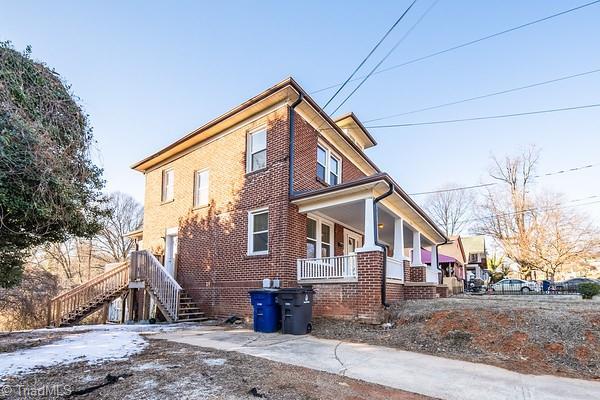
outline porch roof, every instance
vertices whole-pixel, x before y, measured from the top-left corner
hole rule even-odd
[[[423,263],[427,264],[431,264],[431,251],[429,251],[425,249],[421,249],[421,259]],[[458,261],[454,258],[449,256],[444,255],[440,253],[439,255],[438,253],[438,263],[455,263]]]
[[[291,202],[299,206],[301,212],[316,211],[323,208],[355,201],[369,197],[375,197],[384,194],[389,188],[393,188],[393,193],[379,203],[394,214],[402,218],[416,228],[420,228],[423,234],[435,243],[442,243],[448,240],[444,233],[402,188],[386,173],[378,173],[357,180],[316,190],[297,193],[291,197]]]

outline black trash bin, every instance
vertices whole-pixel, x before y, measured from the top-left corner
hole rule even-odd
[[[281,307],[281,322],[282,326],[281,331],[284,334],[304,335],[311,332],[312,328],[311,319],[312,321],[312,302],[314,290],[310,287],[302,287],[298,288],[290,288],[280,289],[277,297],[277,301]]]

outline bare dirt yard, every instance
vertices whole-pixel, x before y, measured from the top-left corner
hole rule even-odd
[[[144,350],[125,359],[107,361],[92,365],[84,361],[46,367],[27,374],[4,376],[0,381],[0,399],[49,398],[116,399],[244,399],[388,399],[423,400],[427,397],[360,381],[336,375],[278,363],[233,352],[224,352],[154,339],[149,335],[144,337],[148,343]],[[36,333],[11,334],[12,344],[16,350],[20,335],[26,348]],[[42,331],[42,342],[51,343],[60,334],[56,333],[49,336]]]
[[[529,296],[517,296],[513,299],[501,299],[485,297],[458,297],[434,300],[408,301],[391,307],[388,314],[391,326],[369,325],[323,319],[316,319],[312,334],[319,337],[387,346],[444,357],[489,364],[527,374],[549,374],[584,379],[600,380],[600,302],[563,301],[534,299]]]

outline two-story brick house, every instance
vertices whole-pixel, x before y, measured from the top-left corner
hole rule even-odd
[[[433,298],[446,292],[438,283],[437,245],[446,242],[444,234],[390,176],[380,171],[363,151],[377,143],[353,113],[333,121],[293,79],[288,78],[132,166],[145,176],[144,224],[142,233],[144,249],[161,256],[164,266],[190,295],[210,315],[252,314],[247,290],[261,286],[263,278],[279,278],[283,286],[312,285],[315,290],[314,312],[318,315],[377,320],[384,303],[410,298]],[[433,251],[432,264],[429,268],[421,262],[421,247]]]

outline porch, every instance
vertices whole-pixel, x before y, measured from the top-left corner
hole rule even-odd
[[[299,212],[307,215],[307,258],[297,259],[297,278],[300,283],[329,282],[351,282],[357,280],[359,272],[357,254],[363,252],[384,252],[386,260],[386,278],[401,281],[405,280],[405,265],[425,268],[424,282],[439,283],[439,277],[437,244],[444,242],[445,238],[416,204],[410,204],[395,189],[388,197],[378,199],[394,183],[383,174],[380,178],[366,182],[358,181],[297,196],[292,202],[299,206]],[[427,249],[431,256],[430,267],[423,261],[421,249]]]
[[[439,282],[438,258],[437,245],[445,242],[446,238],[429,218],[387,174],[380,174],[349,183],[297,195],[292,200],[299,212],[306,215],[306,257],[297,260],[297,280],[300,285],[309,284],[315,288],[315,308],[317,314],[356,317],[364,319],[376,319],[376,314],[389,302],[412,298],[434,298],[445,293]],[[421,258],[423,248],[431,250],[431,265],[426,265]]]

